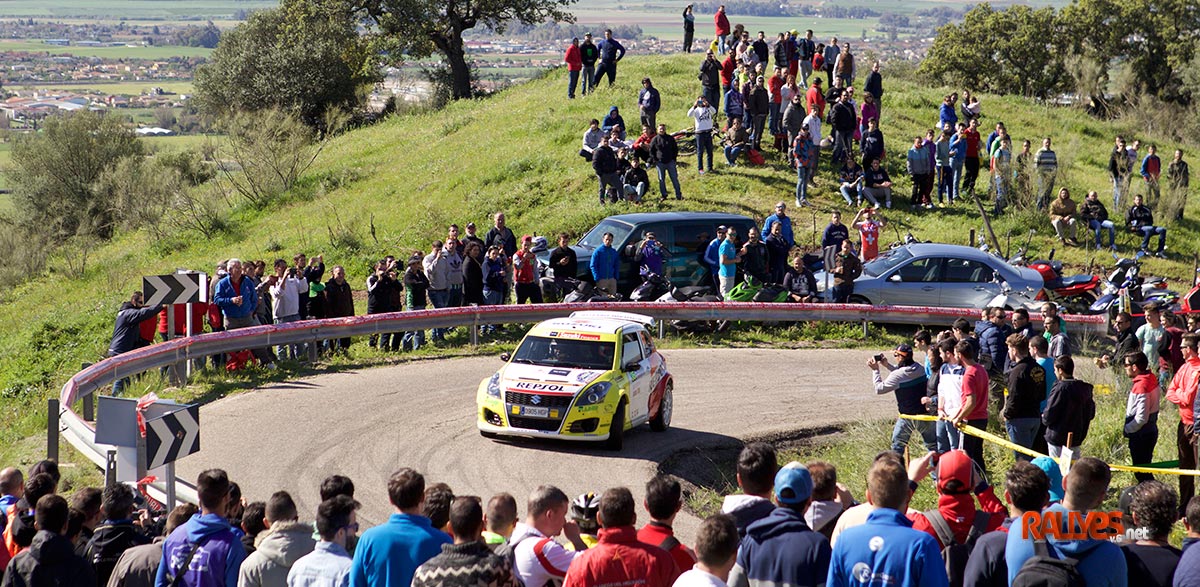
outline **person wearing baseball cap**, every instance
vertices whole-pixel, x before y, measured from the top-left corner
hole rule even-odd
[[[899,415],[925,415],[926,411],[921,399],[925,396],[928,380],[923,366],[915,361],[912,347],[907,344],[899,344],[892,353],[897,362],[893,366],[882,352],[867,361],[867,367],[872,370],[875,390],[877,394],[895,393]],[[896,420],[893,431],[891,450],[903,454],[914,432],[919,433],[927,451],[936,451],[936,437],[933,422],[912,420],[901,417]],[[890,372],[885,379],[880,372],[880,366],[887,368]]]
[[[738,552],[735,564],[729,575],[728,585],[762,584],[777,585],[810,585],[823,584],[829,568],[831,548],[825,537],[811,529],[804,520],[804,514],[811,502],[813,483],[810,472],[803,464],[793,461],[781,468],[775,476],[773,493],[777,507],[764,518],[751,524]]]

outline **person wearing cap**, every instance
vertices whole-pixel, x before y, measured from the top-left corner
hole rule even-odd
[[[713,282],[714,288],[719,291],[720,287],[719,272],[720,274],[720,256],[719,251],[725,239],[727,228],[725,225],[721,225],[716,228],[716,237],[710,241],[705,250],[703,261],[709,269]]]
[[[638,102],[641,124],[651,128],[656,128],[656,116],[661,106],[660,93],[653,85],[650,77],[643,77],[642,82],[643,89],[639,91]]]
[[[795,243],[792,223],[792,219],[786,214],[786,203],[780,200],[775,206],[774,213],[766,218],[763,225],[761,233],[767,235],[771,234],[772,226],[777,223],[781,225],[782,235],[789,247],[794,247]]]
[[[1020,517],[1027,512],[1039,512],[1049,505],[1050,482],[1049,475],[1039,466],[1025,462],[1017,462],[1006,472],[1004,498],[1008,505],[1008,516],[997,530],[986,533],[978,539],[971,551],[963,576],[963,584],[975,587],[1008,587],[1008,572],[1005,555],[1008,533],[1019,531],[1010,527],[1015,523],[1020,527]],[[1058,465],[1050,459],[1041,457],[1051,464],[1059,480],[1058,499],[1061,499],[1061,475],[1058,471]]]
[[[592,82],[593,88],[598,85],[602,77],[607,74],[609,86],[613,85],[616,75],[616,65],[618,61],[622,59],[626,51],[624,47],[617,41],[613,37],[611,28],[604,31],[604,38],[597,47],[599,55],[599,66],[596,71]]]
[[[822,82],[820,77],[814,77],[811,85],[806,93],[806,108],[809,113],[816,111],[821,120],[825,118],[825,112],[826,102],[822,88]]]
[[[848,511],[839,520],[825,584],[831,587],[847,587],[865,585],[892,585],[930,587],[947,587],[949,582],[937,542],[928,533],[916,530],[904,514],[911,497],[910,477],[899,458],[877,458],[867,474],[867,502]],[[843,522],[857,508],[869,511],[865,523],[849,526],[839,532]],[[912,462],[921,465],[916,479],[928,473],[928,460],[923,458]]]
[[[584,34],[584,39],[580,47],[580,51],[582,86],[581,90],[583,95],[586,95],[595,88],[594,77],[595,79],[595,65],[600,55],[598,47],[593,43],[592,34],[588,32]]]
[[[582,68],[582,63],[579,39],[575,36],[567,48],[564,58],[564,62],[567,66],[569,78],[568,85],[568,99],[574,99]]]
[[[747,587],[751,585],[818,585],[823,583],[829,572],[831,549],[827,538],[811,529],[805,521],[804,514],[811,502],[813,483],[810,473],[803,464],[793,461],[781,468],[775,476],[773,496],[777,507],[764,518],[750,525],[740,547],[735,564],[730,573],[728,585],[732,587]]]
[[[927,411],[921,399],[925,397],[928,379],[923,365],[915,361],[912,347],[907,344],[901,344],[892,352],[897,364],[892,364],[881,354],[867,360],[866,366],[871,369],[875,392],[880,395],[890,393],[895,394],[899,415],[925,415]],[[919,433],[928,452],[937,451],[936,437],[933,422],[898,417],[893,428],[891,450],[902,454],[909,443],[913,432]],[[879,370],[884,366],[890,371],[885,379]]]

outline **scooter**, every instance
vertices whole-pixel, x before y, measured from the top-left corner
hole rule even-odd
[[[1058,303],[1069,313],[1086,313],[1098,297],[1100,278],[1094,275],[1081,274],[1068,277],[1062,277],[1062,262],[1053,260],[1055,249],[1051,249],[1048,260],[1037,260],[1029,264],[1029,267],[1037,271],[1042,277],[1044,282],[1043,289],[1049,299]]]
[[[622,297],[619,293],[611,292],[596,287],[594,283],[569,278],[564,281],[573,288],[567,293],[563,300],[566,303],[607,302],[612,302],[621,301]]]
[[[1168,290],[1165,278],[1159,277],[1144,278],[1140,276],[1140,259],[1147,253],[1140,251],[1132,258],[1119,258],[1114,253],[1115,267],[1103,284],[1100,297],[1088,308],[1092,314],[1107,314],[1111,317],[1116,315],[1122,294],[1126,293],[1133,310],[1138,311],[1145,302],[1153,300],[1170,304],[1179,298],[1178,293]]]

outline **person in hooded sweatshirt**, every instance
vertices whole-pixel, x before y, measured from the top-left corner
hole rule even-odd
[[[162,543],[166,536],[185,523],[199,510],[194,504],[182,504],[173,509],[167,517],[163,536],[156,536],[151,543],[132,547],[124,551],[116,562],[107,581],[97,583],[101,587],[153,587],[158,568],[162,558]]]
[[[2,582],[3,587],[40,587],[44,585],[65,586],[88,586],[97,584],[94,570],[85,560],[75,554],[73,543],[63,535],[68,527],[69,507],[65,499],[60,496],[52,494],[41,497],[36,504],[35,525],[37,531],[29,548],[20,553],[9,563]]]
[[[1091,421],[1095,416],[1096,406],[1093,397],[1093,385],[1074,378],[1074,361],[1069,355],[1055,359],[1055,369],[1056,382],[1050,392],[1042,418],[1046,429],[1044,437],[1048,445],[1050,457],[1059,458],[1064,451],[1070,451],[1074,460],[1080,457],[1080,448],[1086,437]]]
[[[95,568],[100,585],[106,585],[118,561],[124,552],[133,547],[146,544],[150,541],[133,522],[134,506],[134,492],[127,484],[118,483],[104,489],[101,508],[104,518],[103,522],[96,528],[84,551],[85,557]]]
[[[169,535],[163,544],[163,555],[155,580],[156,587],[234,587],[237,583],[239,569],[246,555],[238,535],[224,516],[230,500],[230,481],[225,471],[218,469],[208,469],[199,474],[196,485],[201,511]],[[175,582],[175,577],[181,574],[181,580]]]
[[[769,515],[776,508],[770,499],[777,469],[777,455],[773,445],[758,442],[745,445],[739,456],[737,466],[737,482],[743,493],[725,496],[721,512],[733,516],[737,524],[739,535],[744,537],[749,525]]]
[[[619,130],[621,140],[624,141],[626,137],[626,126],[622,116],[620,115],[618,106],[611,106],[609,113],[604,118],[601,125],[601,129],[605,135],[610,134],[615,127]]]
[[[317,542],[313,538],[314,531],[311,524],[299,522],[297,506],[288,492],[280,491],[273,494],[266,504],[266,532],[258,539],[255,552],[248,556],[241,565],[238,577],[238,587],[259,587],[285,585],[292,566],[297,560],[313,551]]]
[[[964,573],[963,587],[1008,587],[1008,577],[1005,554],[1009,531],[1019,531],[1019,522],[1017,530],[1012,528],[1012,524],[1018,521],[1025,512],[1039,512],[1050,504],[1050,478],[1039,467],[1029,462],[1018,461],[1006,472],[1004,496],[1007,503],[1009,516],[999,528],[980,537],[972,549]]]
[[[1049,532],[1046,536],[1046,546],[1049,555],[1056,558],[1068,557],[1076,561],[1078,571],[1088,587],[1126,587],[1128,583],[1126,559],[1117,543],[1097,538],[1065,539]],[[1054,504],[1042,512],[1043,516],[1050,512],[1062,517],[1064,535],[1067,529],[1069,511],[1084,514],[1102,505],[1111,479],[1111,472],[1107,464],[1093,457],[1086,457],[1072,463],[1070,470],[1064,479],[1065,495],[1061,504]],[[1011,584],[1026,561],[1035,556],[1034,536],[1021,531],[1009,531],[1005,552],[1005,556],[1008,572],[1008,583]]]
[[[982,519],[982,532],[989,532],[998,529],[1004,521],[1007,510],[994,493],[993,488],[977,473],[970,457],[964,451],[955,449],[941,455],[937,464],[937,509],[908,514],[914,529],[927,532],[938,541],[939,549],[947,546],[937,530],[932,516],[941,516],[953,533],[955,541],[960,544],[966,544],[978,517]]]
[[[778,506],[765,517],[751,524],[741,544],[735,564],[729,575],[728,587],[748,587],[752,585],[766,585],[813,586],[823,584],[828,574],[832,549],[824,535],[811,530],[803,518],[812,499],[813,481],[807,468],[799,462],[790,462],[778,471],[774,479],[774,497]]]

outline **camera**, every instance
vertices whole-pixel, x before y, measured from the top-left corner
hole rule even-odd
[[[881,363],[885,361],[885,357],[883,353],[880,353],[873,356],[874,360]]]

